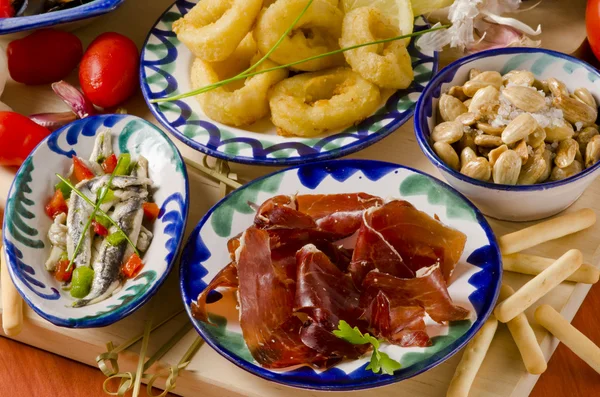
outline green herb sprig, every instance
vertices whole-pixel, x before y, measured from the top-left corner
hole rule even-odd
[[[373,350],[369,365],[365,368],[375,373],[383,372],[385,374],[392,375],[397,370],[401,368],[401,364],[391,358],[385,353],[379,351],[381,341],[367,333],[363,334],[357,327],[352,328],[345,320],[339,320],[338,329],[332,332],[335,336],[352,344],[358,345],[371,344]]]
[[[82,233],[76,246],[73,256],[70,260],[69,264],[66,270],[67,272],[71,269],[72,265],[80,250],[84,240],[93,220],[94,220],[97,212],[100,206],[108,193],[114,177],[116,172],[111,173],[111,174],[107,185],[102,187],[100,193],[97,197],[97,201],[94,207],[93,211],[85,225]],[[122,163],[120,158],[115,169],[119,168],[119,163]],[[61,179],[62,183],[66,182]],[[75,190],[75,188],[72,189]]]
[[[164,98],[160,98],[149,100],[153,104],[173,101],[186,98],[210,91],[233,82],[257,75],[277,70],[294,66],[298,64],[345,52],[351,50],[371,45],[380,44],[394,41],[412,37],[417,37],[426,33],[448,28],[450,25],[441,25],[439,26],[413,33],[374,41],[355,45],[339,49],[300,60],[250,73],[244,72],[236,76],[200,88],[190,92],[169,97]]]
[[[98,208],[97,212],[110,222],[114,226],[116,227],[119,232],[123,233],[128,243],[132,248],[135,253],[139,256],[141,256],[135,245],[127,235],[122,229],[109,215],[105,213],[102,209]],[[70,182],[59,174],[57,172],[56,176],[68,186],[79,196],[91,206],[96,207],[96,203],[93,202],[78,189]]]

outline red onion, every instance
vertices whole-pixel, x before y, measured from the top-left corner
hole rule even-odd
[[[91,102],[81,92],[71,85],[63,81],[60,81],[52,84],[52,89],[73,111],[80,118],[84,118],[96,114],[96,110]]]

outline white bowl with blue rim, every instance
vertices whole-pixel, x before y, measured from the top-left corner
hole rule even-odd
[[[473,201],[484,214],[501,220],[518,221],[528,221],[542,219],[556,214],[567,208],[577,200],[600,173],[600,162],[577,174],[563,180],[532,185],[504,185],[480,181],[462,174],[446,165],[434,152],[429,138],[436,121],[439,97],[454,85],[462,86],[468,79],[469,70],[473,68],[498,71],[502,74],[515,69],[531,71],[539,80],[553,77],[565,83],[570,92],[580,87],[586,87],[598,102],[600,98],[600,72],[585,62],[562,53],[538,48],[505,48],[485,51],[457,60],[440,71],[428,85],[419,100],[415,111],[414,124],[417,140],[426,157],[437,167],[448,183]]]
[[[491,314],[498,295],[502,275],[501,258],[494,234],[483,215],[466,198],[446,184],[419,171],[395,164],[368,160],[337,160],[301,165],[273,173],[243,186],[224,198],[209,211],[193,231],[183,251],[180,268],[180,286],[185,307],[196,329],[209,345],[228,360],[249,372],[268,380],[300,388],[324,390],[353,390],[371,388],[407,379],[435,367],[460,350],[475,334]],[[290,369],[270,370],[262,367],[252,358],[242,336],[234,293],[212,291],[207,306],[209,318],[216,326],[197,320],[191,315],[190,304],[224,266],[231,261],[226,246],[228,239],[242,232],[253,223],[254,211],[248,203],[260,203],[273,196],[283,194],[325,194],[364,192],[382,197],[392,197],[405,200],[432,216],[437,213],[442,222],[467,234],[467,242],[448,289],[454,302],[470,310],[471,319],[443,325],[430,321],[426,323],[434,345],[426,348],[404,348],[386,344],[382,350],[401,363],[403,367],[393,375],[375,374],[366,368],[369,358],[368,354],[357,360],[343,362],[324,371],[316,371],[307,366]]]
[[[79,120],[53,133],[36,148],[20,168],[9,191],[3,228],[3,240],[9,272],[18,291],[30,307],[42,317],[58,326],[77,328],[102,327],[113,323],[134,312],[153,296],[171,271],[182,240],[188,213],[189,193],[187,173],[180,153],[164,132],[145,120],[129,115],[101,115]],[[148,250],[143,257],[144,267],[138,276],[126,282],[120,290],[109,298],[98,303],[79,308],[70,307],[74,300],[67,291],[62,291],[59,282],[43,267],[51,248],[46,235],[52,221],[45,213],[44,207],[54,193],[54,186],[57,182],[56,172],[66,176],[72,163],[71,156],[76,155],[88,158],[91,153],[97,134],[108,128],[112,132],[114,154],[129,152],[134,159],[141,154],[149,160],[149,176],[154,182],[153,198],[161,210],[152,228],[154,238]]]
[[[34,11],[42,8],[42,0],[29,0],[29,4],[27,10],[23,15],[10,18],[0,18],[0,36],[13,34],[26,31],[54,27],[69,28],[73,29],[85,22],[91,21],[91,19],[110,12],[119,7],[126,0],[96,0],[86,4],[68,9],[40,14]],[[1,37],[6,38],[7,36]]]
[[[190,71],[194,56],[172,31],[172,23],[188,12],[199,0],[178,0],[160,18],[149,34],[142,50],[140,78],[143,95],[150,109],[159,122],[177,138],[194,149],[218,158],[241,163],[261,165],[289,165],[312,161],[330,159],[350,154],[368,147],[396,130],[412,116],[415,104],[424,87],[438,68],[437,52],[419,50],[417,38],[412,40],[408,49],[412,59],[416,79],[408,89],[391,92],[389,98],[381,103],[380,109],[370,117],[355,126],[310,138],[278,136],[274,125],[266,118],[252,125],[241,128],[231,127],[212,120],[205,115],[196,99],[192,97],[167,103],[151,104],[149,100],[185,93],[193,90],[190,79]],[[423,17],[415,19],[415,31],[424,30],[429,26]]]

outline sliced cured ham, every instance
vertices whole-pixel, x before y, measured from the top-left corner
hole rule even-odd
[[[209,293],[218,288],[237,288],[238,286],[237,269],[234,262],[231,262],[217,274],[206,288],[199,295],[196,302],[191,302],[192,313],[194,317],[202,321],[210,323],[207,313],[206,306]]]
[[[344,320],[353,326],[358,325],[358,320],[363,311],[360,305],[360,293],[355,287],[349,275],[343,272],[331,262],[327,255],[317,249],[316,245],[309,244],[300,249],[296,255],[297,271],[297,281],[295,299],[295,310],[305,313],[315,322],[323,326],[328,330],[336,329],[340,320]]]
[[[383,200],[381,198],[364,193],[351,193],[349,194],[311,195],[300,195],[296,197],[297,210],[308,215],[315,220],[317,225],[320,229],[338,234],[342,236],[347,236],[352,234],[358,230],[362,222],[362,214],[366,209],[383,204]]]
[[[453,303],[448,291],[443,275],[438,264],[418,271],[416,278],[404,279],[376,271],[369,272],[363,281],[361,301],[365,307],[371,304],[381,291],[388,298],[391,308],[413,306],[420,306],[435,321],[440,323],[450,321],[466,320],[470,314],[468,310]]]
[[[259,208],[255,217],[254,223],[256,227],[264,229],[289,228],[308,229],[318,227],[314,219],[309,215],[298,211],[295,196],[290,196],[280,195],[272,198],[264,202]]]
[[[408,202],[397,200],[369,210],[364,213],[364,224],[372,233],[367,233],[362,241],[358,241],[355,249],[356,265],[352,267],[353,271],[364,275],[365,269],[371,270],[376,269],[400,277],[407,277],[406,269],[400,265],[400,260],[413,272],[436,264],[440,265],[444,278],[448,282],[462,254],[466,241],[466,237],[463,233],[447,226],[423,212],[418,210]],[[388,251],[371,250],[369,246],[374,244],[383,247],[388,246]],[[365,256],[364,251],[370,251]]]
[[[406,306],[392,307],[389,299],[383,291],[378,291],[377,295],[368,303],[362,318],[369,322],[369,328],[376,336],[385,338],[391,343],[406,347],[426,347],[431,345],[431,341],[426,331],[426,326],[424,321],[425,311],[421,306]]]
[[[245,231],[240,240],[240,247],[237,253],[238,259],[239,293],[240,323],[245,341],[252,356],[262,365],[268,368],[280,368],[303,363],[309,363],[323,359],[319,354],[304,344],[300,339],[301,321],[293,315],[293,307],[296,289],[281,280],[277,270],[271,258],[271,252],[269,232],[251,226]]]

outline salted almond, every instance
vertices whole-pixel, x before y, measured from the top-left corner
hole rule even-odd
[[[499,90],[502,85],[502,76],[496,71],[485,71],[480,73],[473,77],[463,85],[463,92],[469,97],[473,97],[477,91],[488,86],[492,86],[498,90]]]
[[[484,111],[495,106],[499,106],[499,96],[500,94],[498,90],[495,86],[490,85],[480,89],[475,93],[468,106],[468,111],[479,115]]]
[[[594,108],[597,108],[597,104],[594,98],[588,89],[584,87],[580,87],[575,90],[573,95],[576,98],[590,106]]]
[[[578,173],[582,171],[583,167],[581,163],[577,161],[573,161],[569,166],[564,168],[556,167],[553,168],[549,179],[552,181],[556,181],[560,180],[565,179]]]
[[[535,119],[528,113],[523,113],[518,116],[509,123],[504,130],[502,134],[502,141],[507,144],[511,144],[526,138],[537,129],[538,125]]]
[[[445,121],[435,126],[431,134],[431,139],[435,142],[444,142],[452,144],[460,140],[464,133],[462,124],[458,122],[454,121]]]
[[[509,72],[502,76],[503,82],[512,84],[520,86],[532,86],[535,81],[535,77],[532,72],[525,70],[514,70]]]
[[[570,138],[574,135],[574,131],[573,126],[569,123],[561,119],[556,121],[556,125],[552,124],[544,128],[546,135],[545,142],[558,142]]]
[[[453,169],[458,171],[460,168],[460,163],[459,158],[456,152],[452,146],[448,143],[444,142],[434,142],[433,149],[443,162]]]
[[[529,153],[526,140],[524,139],[520,139],[522,140],[518,141],[513,150],[520,156],[522,160],[522,164],[524,164],[528,161],[529,155]]]
[[[565,168],[572,164],[575,159],[576,155],[579,150],[578,143],[573,139],[569,138],[560,142],[557,148],[556,152],[556,156],[554,160],[555,165],[560,168]]]
[[[589,142],[586,148],[585,165],[586,169],[592,166],[600,159],[600,135],[595,135]]]
[[[467,113],[467,107],[460,100],[453,96],[446,94],[442,94],[439,101],[438,105],[441,117],[445,121],[453,121],[459,116],[464,113]]]
[[[547,165],[544,159],[545,158],[533,156],[526,164],[525,163],[521,169],[517,183],[519,185],[528,185],[535,184],[542,176],[545,173]]]
[[[538,91],[533,88],[520,86],[511,86],[505,88],[502,92],[503,96],[516,107],[527,112],[537,112],[543,109],[546,105],[545,99],[540,95]]]
[[[482,122],[478,122],[477,125],[477,129],[478,129],[484,132],[485,134],[499,136],[501,135],[505,127],[495,127],[488,123]]]
[[[518,180],[521,168],[521,158],[514,150],[507,150],[499,156],[493,167],[493,179],[495,183],[499,184],[516,185]]]
[[[597,109],[577,99],[572,98],[568,96],[558,96],[553,99],[552,104],[563,111],[564,119],[573,124],[580,123],[585,127],[594,124],[598,116]]]
[[[494,148],[499,146],[502,145],[502,140],[500,137],[491,135],[481,134],[480,135],[476,135],[474,139],[476,145],[480,146],[478,147]]]
[[[475,179],[483,181],[488,181],[491,176],[492,168],[488,161],[482,157],[477,157],[470,161],[461,168],[460,172],[463,174]]]
[[[493,167],[495,163],[501,154],[509,150],[507,145],[504,144],[490,151],[488,155],[488,160]]]

